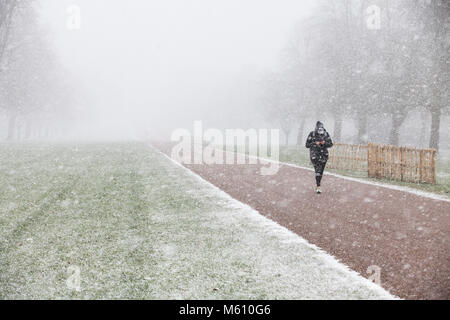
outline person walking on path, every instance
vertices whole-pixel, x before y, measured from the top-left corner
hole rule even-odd
[[[329,154],[328,149],[333,147],[333,143],[330,135],[325,129],[323,123],[319,121],[316,125],[316,129],[309,134],[306,144],[306,148],[310,149],[310,158],[315,170],[317,188],[316,186],[316,192],[321,195],[322,192],[321,187],[321,183],[325,168],[329,158]]]

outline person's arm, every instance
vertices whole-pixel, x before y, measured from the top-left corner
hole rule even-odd
[[[306,148],[311,149],[309,148],[313,147],[314,143],[313,135],[314,134],[310,133],[306,142]]]
[[[334,144],[332,140],[331,137],[327,132],[327,136],[325,142],[325,147],[327,148],[331,148],[335,145]]]

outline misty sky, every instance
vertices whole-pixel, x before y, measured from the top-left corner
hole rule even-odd
[[[132,131],[136,125],[146,125],[156,134],[169,134],[174,128],[191,126],[193,120],[204,120],[209,126],[244,125],[255,119],[249,105],[247,113],[242,108],[251,98],[244,84],[248,81],[252,82],[258,73],[275,68],[282,50],[295,24],[310,13],[314,1],[299,0],[97,0],[41,0],[41,10],[45,25],[49,29],[52,41],[65,67],[71,71],[89,94],[89,103],[81,107],[99,121],[99,126],[106,130],[113,126],[115,131]],[[69,31],[66,26],[67,9],[72,4],[81,8],[81,30]]]

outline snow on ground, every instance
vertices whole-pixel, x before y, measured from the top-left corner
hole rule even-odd
[[[419,190],[403,186],[400,186],[373,181],[370,181],[362,179],[350,177],[337,174],[326,172],[325,175],[333,176],[338,178],[360,183],[365,184],[371,185],[388,189],[406,192],[409,193],[434,200],[450,202],[450,200],[447,196]],[[294,164],[284,163],[280,163],[280,164],[305,170],[314,171],[313,169],[299,166]]]
[[[393,190],[401,191],[424,197],[435,200],[442,201],[450,202],[450,198],[444,195],[440,195],[430,192],[423,191],[412,188],[379,182],[366,180],[327,172],[326,171],[325,175],[333,176],[338,178],[360,183],[365,184],[376,186]],[[270,163],[274,163],[283,166],[287,166],[295,168],[314,172],[314,169],[307,167],[300,166],[295,164],[278,161],[273,160],[256,156],[250,156],[246,155],[250,158],[256,159],[266,164]]]
[[[0,299],[71,299],[333,299],[393,299],[389,293],[344,266],[304,240],[238,202],[144,144],[126,144],[54,145],[0,145]]]
[[[329,287],[332,283],[351,284],[344,291],[355,290],[361,292],[368,290],[383,298],[390,299],[395,298],[383,289],[364,278],[317,247],[309,243],[304,239],[271,220],[266,218],[248,206],[236,200],[215,186],[206,181],[196,174],[166,156],[168,160],[179,166],[199,182],[206,193],[218,198],[229,208],[238,210],[239,214],[228,215],[224,218],[223,213],[217,214],[217,221],[232,226],[245,226],[246,230],[265,234],[272,242],[273,252],[262,252],[262,262],[275,261],[281,257],[271,257],[271,255],[280,255],[280,251],[276,251],[276,246],[291,245],[286,251],[281,250],[283,255],[292,255],[288,260],[299,262],[305,265],[284,265],[269,263],[263,268],[269,274],[280,274],[280,270],[284,270],[287,277],[300,282],[305,281],[304,296],[299,299],[308,298],[319,299],[326,298],[307,291],[326,291],[327,289],[336,290],[336,296],[326,296],[327,299],[345,298],[338,293],[342,289]],[[261,246],[261,239],[251,239],[252,235],[246,233],[248,243],[255,243],[252,247],[257,248]],[[347,296],[348,299],[361,298],[356,296]],[[336,278],[336,273],[340,273],[341,279]],[[294,294],[294,299],[298,297],[298,292]],[[307,287],[314,283],[315,288]]]

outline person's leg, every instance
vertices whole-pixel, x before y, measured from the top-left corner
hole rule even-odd
[[[313,163],[314,165],[316,180],[317,187],[320,187],[321,185],[321,178],[322,174],[321,172],[322,170],[320,161],[317,161]]]
[[[317,169],[316,172],[316,177],[317,187],[321,187],[322,175],[322,168],[320,167],[323,167],[319,164]]]
[[[324,173],[325,168],[327,163],[327,161],[323,162],[320,162],[319,175],[318,187],[319,186],[320,186]]]

